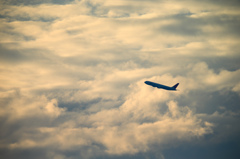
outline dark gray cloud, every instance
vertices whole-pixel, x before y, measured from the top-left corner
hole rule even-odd
[[[13,5],[32,5],[47,4],[45,3],[50,4],[60,4],[62,5],[70,3],[74,1],[75,0],[4,0],[0,1],[4,4]]]
[[[194,19],[190,17],[191,13],[187,13],[185,14],[181,14],[172,16],[167,18],[176,20],[176,22],[172,24],[160,27],[160,31],[166,31],[172,34],[178,34],[182,36],[198,36],[202,34],[201,28],[203,27],[200,25],[204,25],[204,23],[200,20],[202,19]],[[186,25],[187,24],[189,25]]]

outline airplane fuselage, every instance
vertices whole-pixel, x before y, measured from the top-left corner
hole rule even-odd
[[[176,91],[176,87],[178,86],[174,87],[176,86],[171,87],[156,83],[149,81],[145,81],[144,83],[153,87],[155,87],[167,90]]]

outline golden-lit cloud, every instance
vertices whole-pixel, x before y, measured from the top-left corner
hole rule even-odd
[[[8,1],[2,0],[0,4],[0,112],[0,123],[1,127],[0,150],[5,158],[13,158],[18,153],[20,158],[26,158],[26,153],[31,152],[28,157],[32,158],[40,153],[41,158],[113,158],[117,155],[120,158],[129,157],[138,158],[142,155],[149,158],[175,158],[170,155],[183,145],[190,148],[212,145],[217,143],[232,142],[232,137],[239,141],[239,127],[238,129],[240,88],[239,81],[240,74],[239,63],[239,16],[238,1],[232,0],[228,2],[200,1],[189,0],[183,1],[169,1],[153,0],[149,1],[121,0],[117,1],[103,0],[61,1],[49,0],[42,1],[14,0]],[[153,81],[171,86],[179,82],[178,91],[174,92],[153,88],[143,83],[147,80]],[[203,151],[194,150],[198,154]],[[232,154],[237,153],[231,149]]]

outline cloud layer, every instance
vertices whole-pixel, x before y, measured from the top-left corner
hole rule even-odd
[[[49,0],[43,1],[0,1],[0,59],[1,63],[0,86],[0,124],[1,128],[0,137],[0,153],[5,158],[74,158],[175,158],[173,154],[178,154],[184,158],[237,158],[238,151],[233,147],[239,147],[239,97],[240,93],[239,36],[240,21],[239,16],[238,1],[200,1],[187,0],[182,2],[176,1],[134,1],[122,0],[114,2],[106,0],[82,1],[59,1]],[[179,82],[179,92],[170,92],[152,88],[144,84],[145,79],[172,86]],[[187,150],[190,156],[185,156],[179,153]],[[210,154],[208,149],[215,149]]]

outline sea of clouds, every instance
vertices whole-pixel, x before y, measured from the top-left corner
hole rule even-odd
[[[177,153],[176,148],[188,145],[189,151],[193,147],[212,147],[226,143],[232,143],[230,147],[240,140],[239,136],[240,128],[238,122],[240,118],[239,100],[240,90],[240,44],[240,20],[239,1],[196,1],[192,0],[178,1],[150,0],[152,1],[122,0],[115,1],[107,0],[57,1],[53,0],[35,1],[23,0],[0,0],[0,112],[0,153],[5,158],[127,158],[171,158],[171,153]],[[174,92],[153,88],[143,83],[148,80],[171,86],[179,82],[178,91]],[[237,152],[235,148],[217,153],[213,153],[214,157],[229,157],[236,158]],[[208,153],[203,158],[211,158]],[[195,150],[196,155],[202,152]]]

